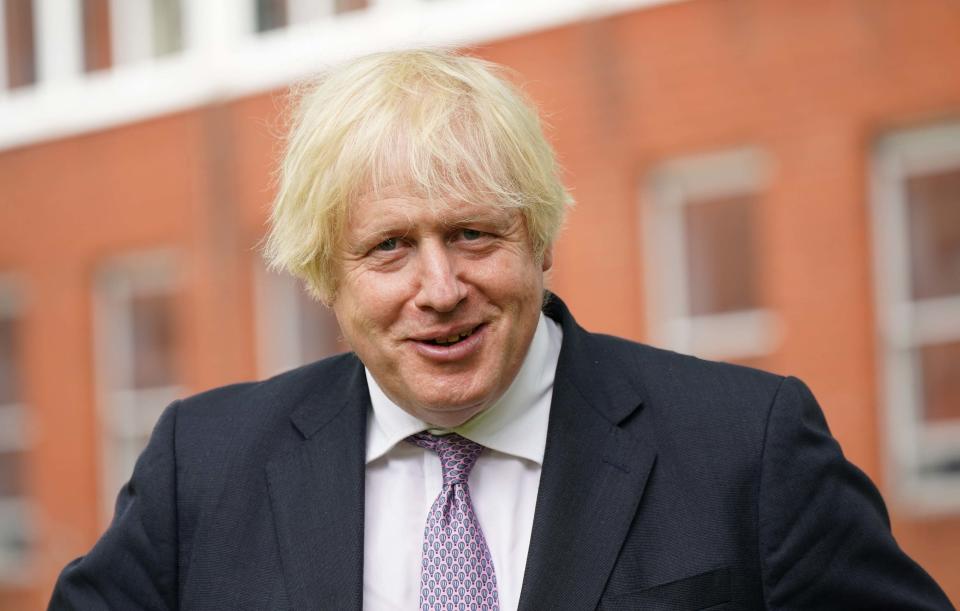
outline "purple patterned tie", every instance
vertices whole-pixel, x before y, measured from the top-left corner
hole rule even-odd
[[[498,593],[492,558],[472,505],[467,478],[484,447],[454,433],[438,436],[424,432],[409,437],[408,441],[439,455],[443,473],[443,487],[427,518],[424,536],[421,570],[420,611],[497,611],[499,607]]]

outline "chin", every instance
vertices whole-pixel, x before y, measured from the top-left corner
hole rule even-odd
[[[416,416],[430,424],[446,428],[452,428],[461,425],[486,409],[486,404],[469,403],[461,406],[452,406],[448,403],[443,403],[435,404],[431,403],[426,406],[421,408]]]

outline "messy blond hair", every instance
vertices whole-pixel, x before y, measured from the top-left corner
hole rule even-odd
[[[313,295],[328,304],[336,297],[336,247],[352,200],[397,184],[432,202],[463,201],[521,210],[533,251],[539,259],[555,240],[571,198],[560,182],[554,153],[544,137],[537,114],[521,93],[507,82],[496,64],[442,50],[416,50],[372,54],[335,66],[304,87],[300,93],[279,174],[279,182],[264,254],[273,268],[286,271],[303,280]]]

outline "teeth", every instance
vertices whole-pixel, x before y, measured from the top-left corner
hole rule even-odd
[[[453,335],[448,337],[436,338],[433,341],[438,344],[451,344],[456,342],[472,334],[473,330],[469,330],[458,335]]]

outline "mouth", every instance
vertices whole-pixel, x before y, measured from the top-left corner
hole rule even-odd
[[[427,361],[435,365],[467,365],[481,350],[488,332],[489,323],[484,322],[472,327],[449,327],[435,331],[431,331],[415,338],[411,338],[414,351]]]
[[[465,331],[452,335],[420,340],[424,344],[437,346],[451,346],[461,342],[475,333],[480,327],[479,325]]]

